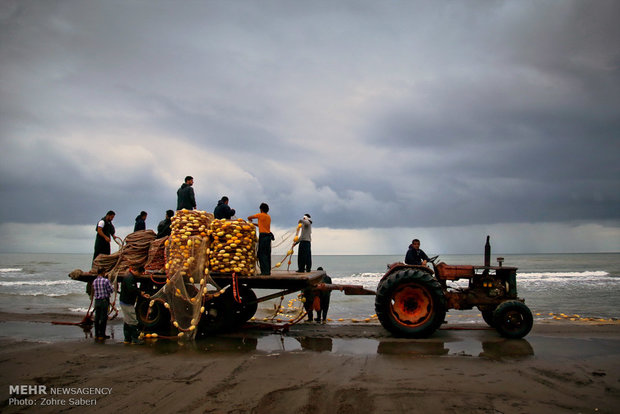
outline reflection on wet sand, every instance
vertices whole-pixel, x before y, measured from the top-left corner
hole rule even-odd
[[[305,337],[300,337],[295,339],[301,344],[302,349],[311,351],[320,352],[332,352],[333,342],[331,338]]]
[[[485,333],[473,332],[460,335],[444,335],[423,339],[410,339],[391,337],[379,338],[357,337],[332,337],[319,334],[315,335],[281,335],[255,333],[233,334],[210,337],[194,341],[180,342],[169,340],[147,341],[155,353],[168,354],[186,351],[206,353],[218,352],[237,353],[266,352],[293,352],[297,351],[322,352],[342,354],[388,355],[411,357],[438,356],[452,356],[475,357],[495,360],[528,358],[535,354],[533,346],[525,339],[508,339]]]
[[[450,350],[446,349],[443,342],[431,342],[409,341],[381,341],[377,348],[377,354],[398,355],[417,355],[421,356],[430,355],[447,355]]]
[[[469,345],[475,350],[480,344],[483,352],[467,352],[463,350],[463,344],[459,341],[446,342],[431,340],[385,340],[380,342],[377,348],[377,353],[387,355],[405,355],[428,356],[446,355],[477,356],[494,360],[521,358],[529,357],[534,355],[534,349],[526,339],[511,339],[497,338],[499,339],[477,342]]]
[[[224,352],[243,353],[256,351],[259,339],[252,337],[227,337],[215,336],[213,337],[192,341],[183,342],[170,340],[147,341],[147,345],[152,345],[153,350],[157,353],[164,354],[171,354],[184,351],[207,352]]]
[[[526,339],[501,339],[500,340],[494,341],[482,342],[483,352],[479,354],[479,356],[491,359],[516,358],[522,358],[529,357],[534,355],[534,349]]]

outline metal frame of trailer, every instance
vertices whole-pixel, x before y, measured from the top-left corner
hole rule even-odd
[[[302,290],[320,284],[324,275],[326,275],[326,271],[313,271],[304,273],[281,270],[275,270],[269,275],[243,276],[237,276],[238,283],[246,286],[251,289],[262,289],[281,290],[281,292],[257,299],[258,303],[272,298]],[[150,282],[156,287],[158,282],[162,283],[166,281],[166,275],[162,273],[147,273],[136,278],[138,282]],[[232,273],[209,273],[214,282],[221,288],[228,286],[232,283]],[[74,279],[85,282],[91,282],[96,278],[96,274],[89,272],[84,272]],[[118,277],[121,281],[126,274],[119,274]],[[331,290],[339,289],[340,285],[334,285],[336,288]]]
[[[358,285],[342,285],[321,283],[326,271],[296,272],[284,270],[273,270],[270,275],[235,276],[242,302],[236,302],[231,293],[232,289],[227,289],[225,294],[211,299],[205,303],[205,311],[201,316],[199,327],[199,332],[204,335],[212,334],[236,328],[253,317],[257,310],[258,303],[280,297],[310,288],[322,291],[339,290],[348,295],[376,295],[374,291],[368,290]],[[143,327],[150,330],[164,332],[169,331],[172,327],[168,324],[169,312],[157,304],[150,306],[150,300],[139,297],[136,306],[136,312],[139,320]],[[164,273],[148,273],[136,277],[141,291],[150,295],[158,291],[167,279]],[[225,288],[233,284],[233,275],[229,273],[218,273],[214,272],[209,275],[219,288]],[[90,283],[96,278],[96,274],[88,272],[83,272],[77,276],[73,275],[72,279]],[[256,289],[278,290],[277,292],[259,297],[254,293]],[[127,273],[118,275],[119,280],[125,277]]]

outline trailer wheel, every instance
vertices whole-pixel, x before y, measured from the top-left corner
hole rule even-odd
[[[205,302],[204,306],[205,310],[201,315],[198,326],[197,337],[202,337],[207,336],[221,332],[231,328],[233,322],[232,295],[224,294]]]
[[[150,301],[139,297],[135,309],[137,318],[142,327],[157,331],[169,328],[170,316],[169,312],[161,303],[156,301],[152,307],[150,307]]]
[[[233,304],[232,308],[233,312],[233,323],[238,326],[246,322],[254,316],[258,308],[257,297],[253,290],[245,285],[239,285],[239,295],[241,299],[241,303],[236,302],[233,297]]]
[[[441,285],[431,274],[419,269],[411,268],[405,268],[396,271],[383,279],[378,286],[375,302],[375,310],[380,322],[384,327],[395,335],[413,338],[421,338],[429,336],[443,323],[446,311],[446,300]]]
[[[530,331],[533,325],[533,317],[529,308],[522,302],[514,300],[510,300],[501,303],[495,310],[493,314],[493,322],[497,331],[504,337],[514,339],[518,339],[527,335]]]

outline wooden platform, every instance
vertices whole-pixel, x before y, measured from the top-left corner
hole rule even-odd
[[[262,289],[296,289],[300,290],[309,286],[315,285],[321,282],[325,272],[323,271],[314,271],[302,273],[293,272],[281,270],[273,270],[270,275],[266,276],[257,275],[255,276],[242,276],[238,277],[239,283],[244,284],[251,288]],[[212,273],[211,276],[216,283],[221,286],[225,286],[231,283],[231,274],[222,274]]]
[[[254,289],[302,290],[307,287],[316,285],[322,281],[322,277],[325,275],[325,271],[315,271],[300,273],[282,270],[273,270],[271,275],[265,276],[258,275],[254,276],[238,276],[238,282]],[[229,285],[232,279],[232,275],[225,273],[212,273],[211,276],[216,283],[221,287]],[[166,274],[154,273],[137,277],[138,281],[154,280],[160,282],[166,280]],[[83,272],[77,275],[73,274],[69,276],[73,279],[85,282],[89,282],[95,279],[96,275],[89,272]],[[121,280],[126,274],[119,274]]]

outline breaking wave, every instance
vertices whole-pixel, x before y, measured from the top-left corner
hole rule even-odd
[[[43,286],[66,285],[72,285],[76,282],[72,280],[53,281],[49,281],[42,280],[44,281],[0,281],[0,286]]]

